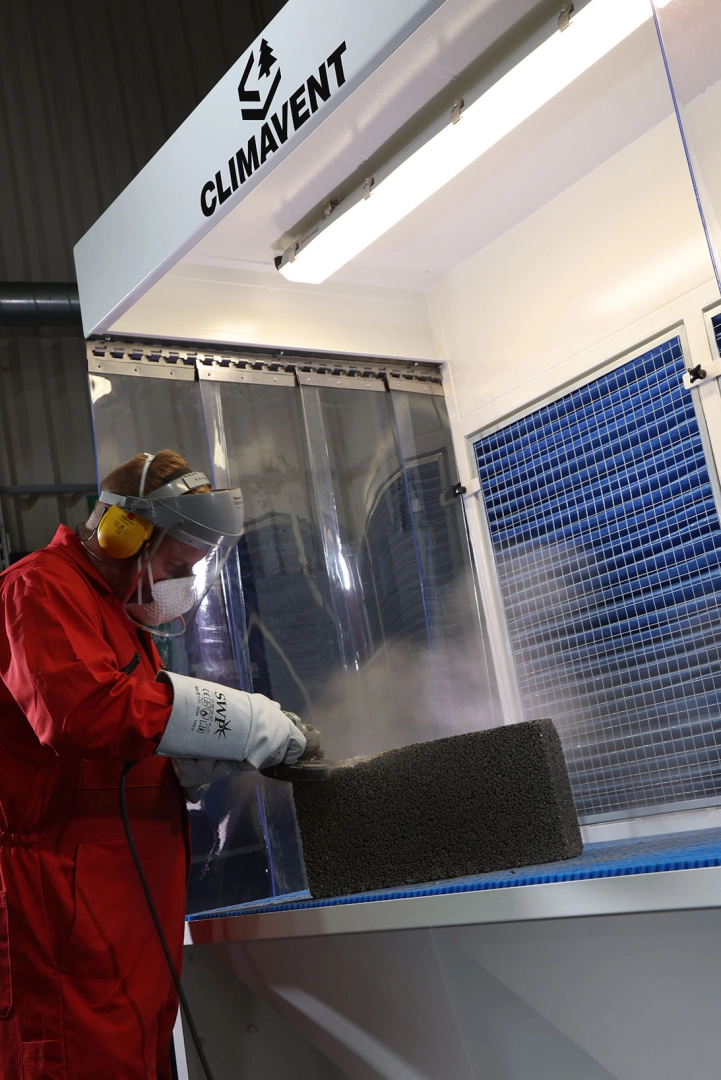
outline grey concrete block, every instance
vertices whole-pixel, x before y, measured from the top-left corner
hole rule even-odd
[[[293,791],[310,891],[315,899],[417,884],[570,858],[582,852],[582,842],[559,737],[550,720],[539,720],[397,748],[374,756],[340,762],[326,782],[295,783]]]

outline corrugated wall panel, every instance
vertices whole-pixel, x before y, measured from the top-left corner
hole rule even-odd
[[[2,0],[0,7],[0,281],[73,281],[72,246],[200,101],[259,32],[283,6],[284,0],[206,0],[21,0]]]
[[[283,6],[284,0],[206,0],[0,0],[0,281],[60,282],[74,280],[72,246],[200,101],[259,32]],[[83,342],[79,332],[0,332],[0,486],[96,483]],[[13,552],[31,550],[48,542],[60,520],[72,525],[87,515],[87,495],[2,495],[0,507]]]
[[[80,334],[47,330],[19,334],[0,328],[0,487],[42,485],[96,485],[96,480],[84,342]],[[64,494],[0,494],[0,505],[12,552],[31,551],[48,543],[59,522],[74,525],[88,516],[87,492]]]

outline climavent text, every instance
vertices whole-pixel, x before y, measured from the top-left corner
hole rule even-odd
[[[259,133],[250,137],[247,142],[215,175],[214,179],[206,182],[201,190],[200,203],[203,214],[207,217],[212,216],[218,206],[222,204],[287,141],[290,130],[298,131],[331,95],[346,82],[342,59],[347,46],[344,40],[319,67],[317,76],[311,75],[262,125]],[[336,85],[332,86],[331,72]]]

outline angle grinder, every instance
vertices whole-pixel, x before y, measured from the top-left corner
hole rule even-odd
[[[294,763],[284,763],[260,769],[261,774],[269,778],[291,782],[323,781],[328,779],[334,763],[325,759],[323,750],[320,745],[321,733],[313,725],[305,724],[298,715],[284,710],[285,714],[296,725],[306,738],[306,747],[302,756]]]

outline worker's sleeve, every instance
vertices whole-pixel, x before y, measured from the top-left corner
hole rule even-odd
[[[4,589],[3,608],[6,636],[0,642],[0,676],[27,717],[41,743],[52,748],[59,755],[87,758],[110,756],[135,760],[152,754],[163,733],[172,707],[172,689],[169,684],[131,676],[119,670],[119,661],[103,636],[98,600],[91,588],[80,578],[71,582],[30,571]]]

